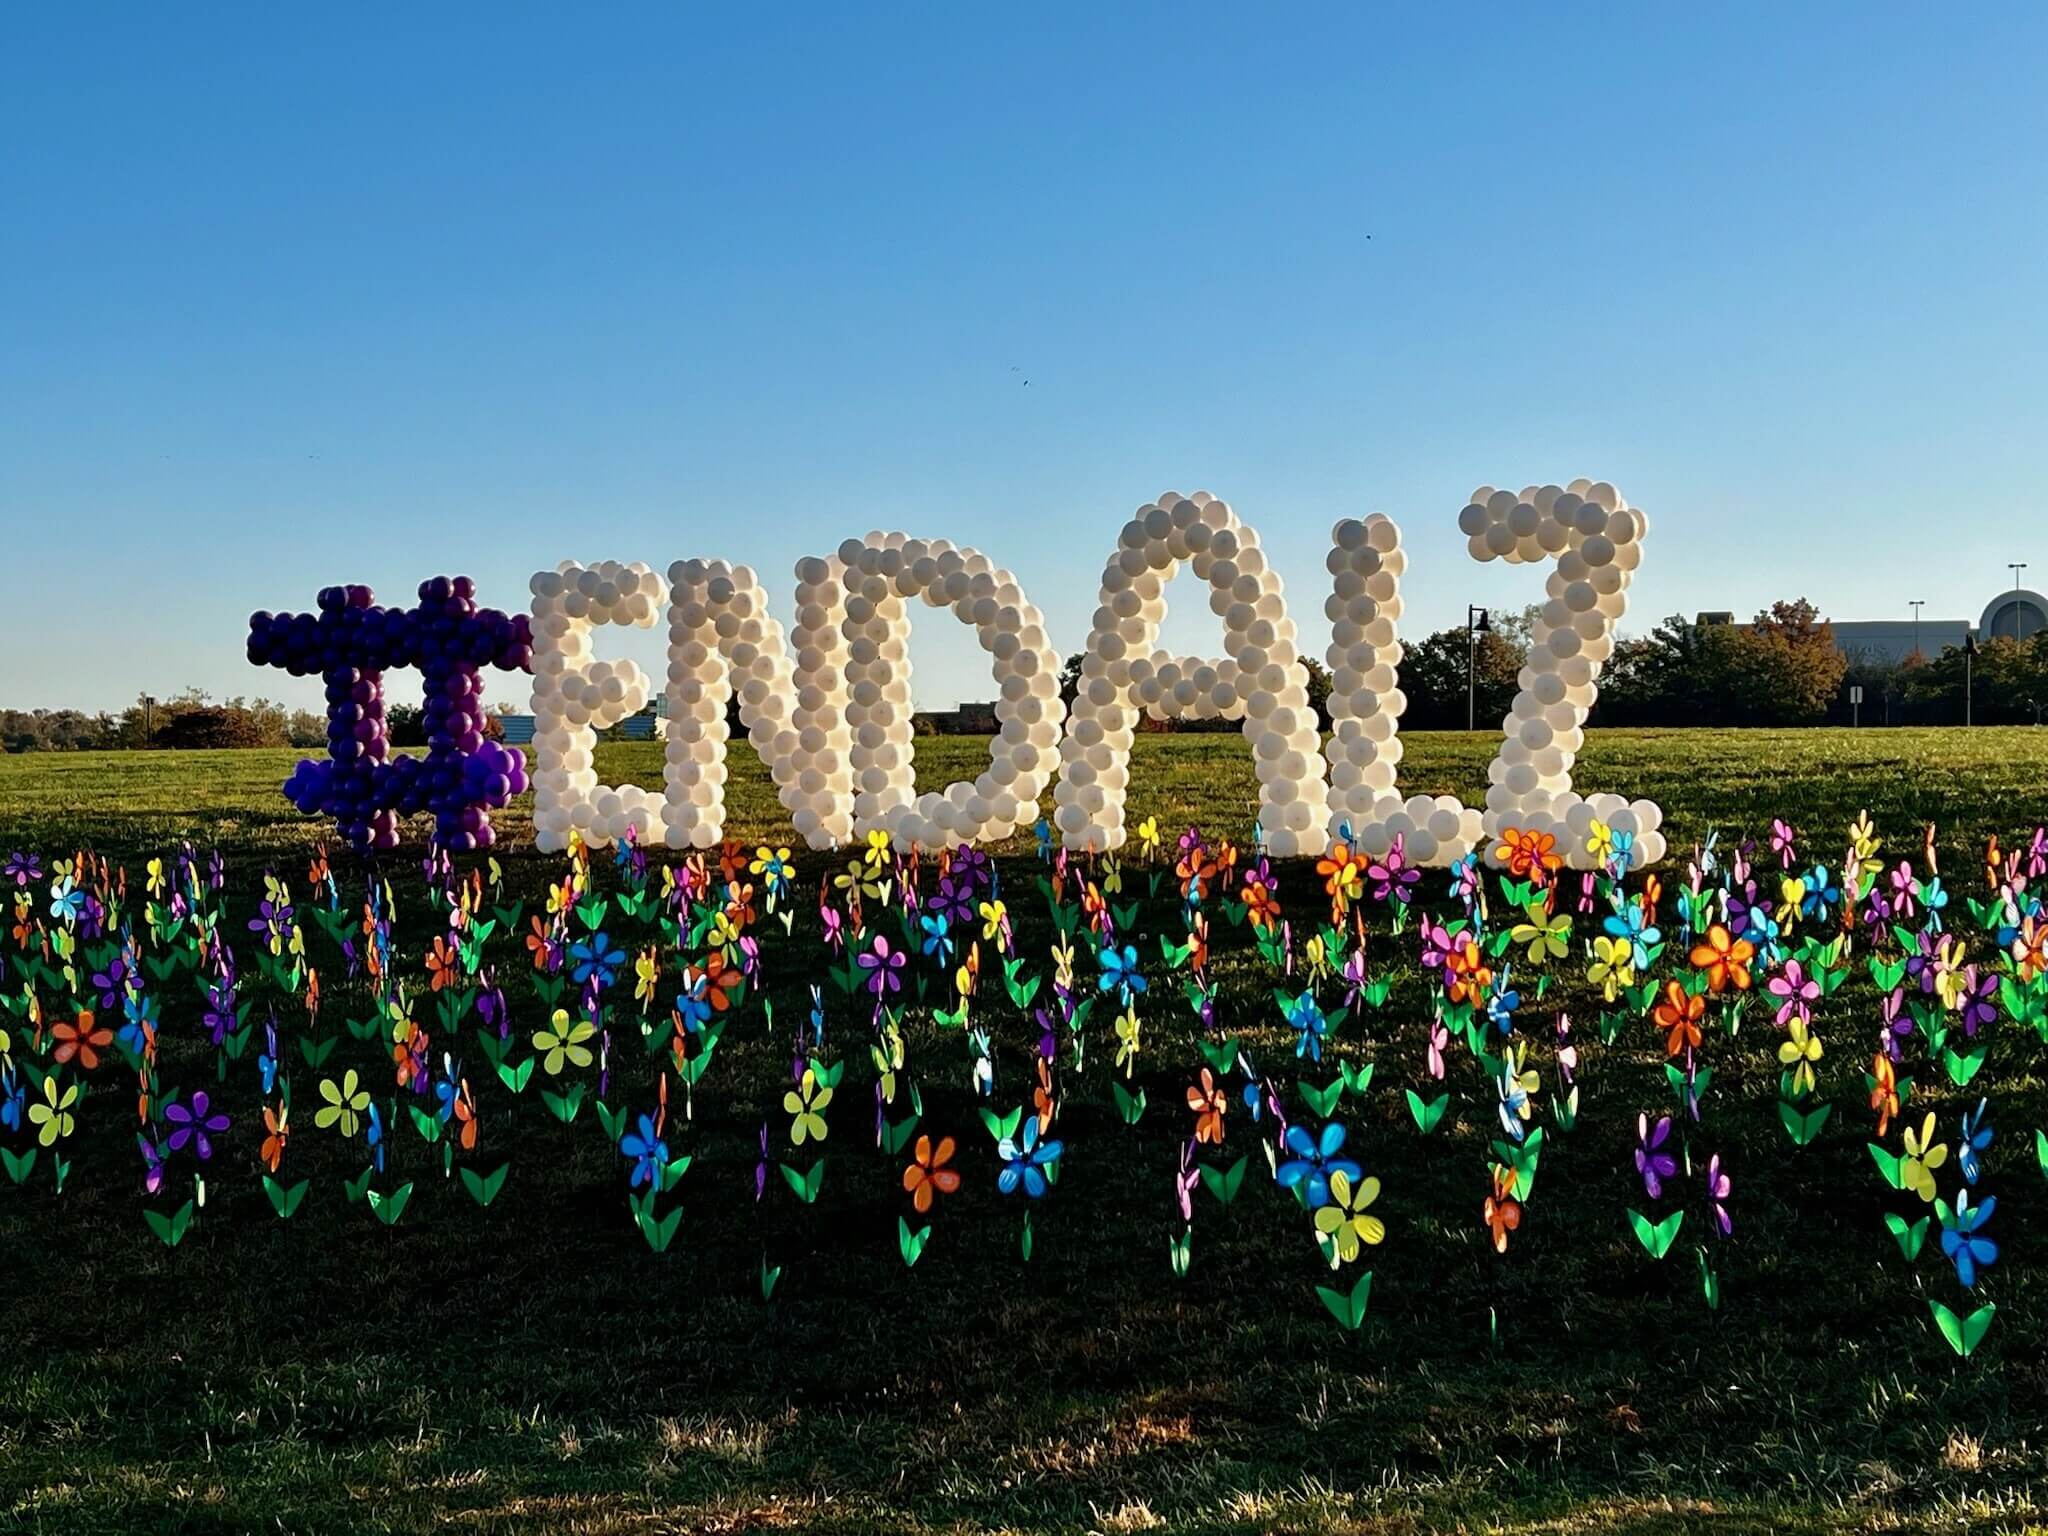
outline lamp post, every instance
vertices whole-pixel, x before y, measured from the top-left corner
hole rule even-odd
[[[1973,725],[1973,661],[1978,648],[1975,635],[1971,634],[1966,637],[1964,649],[1966,681],[1965,708],[1965,727]]]
[[[1491,629],[1488,612],[1485,608],[1468,604],[1468,719],[1467,726],[1468,732],[1475,729],[1476,711],[1476,647],[1478,634],[1487,632]]]
[[[1913,610],[1912,654],[1922,660],[1925,659],[1920,646],[1920,624],[1921,610],[1925,605],[1925,600],[1909,600],[1908,606]]]
[[[2008,568],[2013,572],[2013,616],[2014,638],[2016,642],[2023,639],[2020,628],[2021,614],[2020,591],[2020,573],[2027,568],[2026,562],[2008,562]]]

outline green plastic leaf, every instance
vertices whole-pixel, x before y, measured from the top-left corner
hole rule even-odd
[[[310,1180],[303,1180],[288,1189],[266,1174],[261,1180],[265,1193],[280,1219],[289,1219],[296,1211],[310,1188]]]
[[[1203,1185],[1218,1202],[1226,1206],[1234,1201],[1242,1187],[1248,1162],[1248,1155],[1241,1156],[1225,1171],[1205,1165],[1200,1168],[1200,1175]]]
[[[523,1093],[532,1078],[537,1058],[530,1056],[515,1067],[501,1061],[496,1065],[496,1073],[509,1090],[515,1094]]]
[[[460,1170],[463,1183],[471,1197],[479,1207],[488,1207],[502,1189],[509,1172],[509,1161],[487,1175],[480,1174],[475,1170],[466,1166]]]
[[[1356,1331],[1362,1324],[1367,1313],[1373,1272],[1366,1271],[1348,1292],[1342,1292],[1326,1287],[1317,1287],[1317,1293],[1326,1308],[1339,1324],[1348,1331]]]
[[[1346,1080],[1341,1076],[1319,1090],[1304,1081],[1297,1086],[1306,1104],[1318,1119],[1329,1119],[1344,1090]]]
[[[1972,1354],[1987,1332],[1996,1312],[1996,1304],[1988,1303],[1964,1319],[1940,1302],[1929,1298],[1929,1305],[1934,1322],[1943,1336],[1958,1355],[1966,1358]]]
[[[1903,1256],[1909,1262],[1917,1261],[1930,1227],[1930,1218],[1923,1216],[1910,1224],[1897,1213],[1885,1213],[1884,1223],[1896,1240]]]
[[[1442,1118],[1449,1101],[1448,1092],[1431,1101],[1426,1102],[1412,1089],[1408,1089],[1406,1096],[1411,1115],[1420,1131],[1426,1135],[1434,1130]]]
[[[1146,1091],[1141,1087],[1134,1093],[1125,1089],[1122,1083],[1113,1079],[1111,1084],[1118,1111],[1125,1123],[1136,1125],[1146,1109]]]
[[[1639,1242],[1653,1260],[1662,1260],[1667,1254],[1683,1222],[1684,1210],[1675,1211],[1660,1221],[1654,1222],[1642,1213],[1630,1208],[1627,1212],[1630,1224]]]
[[[899,1216],[899,1250],[906,1267],[915,1266],[923,1252],[931,1231],[929,1224],[913,1232],[905,1218]]]
[[[175,1248],[183,1239],[190,1227],[194,1210],[194,1203],[189,1197],[175,1213],[168,1214],[152,1209],[145,1209],[145,1218],[152,1232],[168,1247]]]
[[[1892,1189],[1902,1189],[1902,1158],[1886,1149],[1880,1143],[1867,1143],[1868,1150],[1880,1173]]]
[[[765,1254],[761,1261],[759,1276],[760,1290],[764,1302],[771,1300],[782,1273],[782,1266],[769,1266]]]
[[[1822,1104],[1812,1111],[1804,1113],[1795,1105],[1781,1099],[1778,1104],[1780,1118],[1793,1142],[1802,1147],[1810,1144],[1819,1134],[1831,1112],[1832,1104]]]
[[[1720,1298],[1720,1285],[1718,1277],[1709,1260],[1706,1249],[1703,1247],[1696,1250],[1704,1298],[1710,1310],[1718,1310]]]
[[[636,1223],[650,1247],[656,1253],[665,1253],[678,1229],[683,1212],[680,1205],[673,1209],[664,1217],[653,1216],[651,1201],[636,1212]]]
[[[414,1185],[409,1181],[388,1195],[373,1189],[367,1190],[367,1199],[374,1214],[388,1227],[397,1224],[410,1200]]]

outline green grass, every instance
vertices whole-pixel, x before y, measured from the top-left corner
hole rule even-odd
[[[1017,1207],[997,1196],[960,1037],[914,1014],[908,1048],[931,1128],[958,1133],[968,1184],[940,1209],[925,1257],[907,1272],[896,1251],[900,1164],[872,1147],[864,1020],[827,988],[835,1054],[854,1059],[832,1118],[829,1176],[817,1207],[751,1185],[759,1122],[782,1141],[788,1031],[822,974],[807,906],[793,941],[766,927],[776,1031],[748,1004],[672,1143],[694,1155],[673,1250],[652,1256],[627,1218],[622,1177],[589,1112],[567,1127],[492,1083],[480,1088],[487,1167],[513,1162],[502,1198],[479,1211],[407,1126],[393,1137],[397,1176],[417,1181],[412,1208],[388,1231],[341,1194],[363,1154],[311,1126],[316,1074],[299,1069],[288,1175],[314,1184],[291,1223],[271,1214],[246,1139],[257,1101],[247,1061],[219,1092],[238,1121],[192,1236],[171,1252],[143,1224],[129,1085],[104,1068],[83,1114],[68,1188],[0,1183],[0,1530],[678,1531],[707,1529],[1669,1532],[2020,1529],[2041,1520],[2048,1405],[2042,1235],[2048,1204],[2031,1137],[2048,1119],[2038,1040],[2002,1022],[1969,1095],[1917,1074],[1945,1124],[1984,1088],[2000,1135],[1986,1161],[2004,1255],[1982,1286],[1999,1319],[1974,1361],[1960,1364],[1928,1327],[1925,1297],[1962,1298],[1935,1255],[1907,1269],[1878,1220],[1897,1200],[1872,1176],[1860,1076],[1876,1026],[1872,988],[1858,978],[1823,1006],[1828,1132],[1800,1152],[1778,1130],[1768,1024],[1715,1044],[1705,1138],[1733,1167],[1738,1234],[1719,1256],[1723,1307],[1704,1308],[1693,1257],[1698,1211],[1668,1261],[1649,1263],[1624,1226],[1635,1113],[1670,1103],[1647,1024],[1603,1049],[1581,983],[1528,1011],[1549,1096],[1548,1014],[1571,1006],[1584,1055],[1581,1123],[1545,1150],[1540,1191],[1504,1259],[1478,1223],[1493,1116],[1484,1079],[1460,1051],[1444,1125],[1418,1136],[1401,1094],[1422,1079],[1424,1000],[1409,939],[1372,934],[1373,965],[1396,978],[1387,1008],[1346,1022],[1337,1052],[1377,1064],[1369,1095],[1342,1108],[1389,1225],[1363,1330],[1339,1332],[1314,1296],[1329,1276],[1238,1113],[1226,1152],[1253,1154],[1244,1194],[1227,1210],[1198,1193],[1190,1276],[1171,1273],[1172,1179],[1196,1037],[1155,957],[1175,911],[1162,900],[1140,922],[1155,983],[1138,1077],[1151,1106],[1134,1128],[1111,1105],[1105,1014],[1058,1122],[1070,1152],[1022,1262]],[[1580,785],[1660,799],[1673,842],[1792,819],[1832,864],[1847,820],[1866,805],[1899,851],[1936,821],[1950,886],[1972,890],[1982,837],[2022,834],[2048,811],[2035,732],[1596,733],[1579,766]],[[228,851],[239,916],[266,861],[299,886],[317,830],[275,794],[292,753],[0,757],[0,848],[94,846],[130,867],[185,835]],[[1242,836],[1254,787],[1240,737],[1143,738],[1132,808]],[[1293,1067],[1265,968],[1217,914],[1218,1015],[1270,1071]],[[1404,788],[1479,796],[1492,737],[1410,737]],[[166,1003],[166,1081],[215,1087],[183,993]],[[1027,1095],[1029,1026],[992,996],[1001,1103]],[[776,831],[759,765],[740,755],[730,799],[736,833]],[[1005,864],[1031,970],[1041,970],[1048,931],[1023,857]],[[531,899],[558,862],[523,850],[523,812],[506,817],[508,886]],[[659,748],[611,746],[600,755],[607,775],[658,785]],[[980,742],[921,742],[919,767],[940,779],[972,768]],[[431,931],[415,878],[395,877],[410,945]],[[369,1003],[326,965],[331,1027]],[[387,1083],[375,1047],[344,1038],[338,1058]],[[1288,871],[1291,910],[1312,912],[1313,875]],[[762,1257],[784,1269],[772,1302],[760,1298]],[[538,1021],[522,980],[512,994],[523,1030]],[[621,1097],[646,1108],[644,1068]]]

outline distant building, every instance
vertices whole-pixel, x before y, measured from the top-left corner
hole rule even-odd
[[[1924,659],[1932,660],[1948,647],[1961,647],[1974,635],[1980,642],[1994,637],[2026,639],[2048,627],[2048,598],[2030,590],[2005,589],[1990,601],[1974,626],[1966,619],[1909,618],[1867,621],[1829,620],[1838,651],[1852,664],[1885,665],[1903,662],[1917,647]],[[1696,613],[1695,627],[1733,626],[1737,622],[1731,610],[1707,610]]]
[[[959,703],[952,711],[928,711],[928,717],[937,733],[947,735],[994,735],[1001,729],[994,702]]]
[[[1916,624],[1911,618],[1871,621],[1834,621],[1832,627],[1838,649],[1851,661],[1877,664],[1903,662],[1917,646],[1922,656],[1931,660],[1947,647],[1961,647],[1973,634],[1980,642],[1991,638],[2026,639],[2048,627],[2048,598],[2028,589],[2005,589],[1988,603],[1973,628],[1969,620],[1923,618]]]

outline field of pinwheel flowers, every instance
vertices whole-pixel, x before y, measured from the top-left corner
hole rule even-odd
[[[1377,1530],[2016,1529],[2042,1518],[2048,1021],[2048,779],[2033,730],[1593,734],[1581,780],[1661,800],[1675,856],[1651,872],[1599,828],[1604,871],[1582,876],[1519,836],[1483,865],[1416,871],[1395,853],[1269,865],[1258,851],[1247,749],[1235,735],[1141,738],[1131,802],[1147,821],[1119,859],[1069,860],[1031,840],[985,855],[788,854],[757,765],[736,764],[734,841],[709,856],[631,849],[534,854],[513,815],[497,859],[407,854],[370,874],[277,798],[285,753],[0,758],[0,1528],[140,1530],[367,1529]],[[1408,737],[1405,784],[1478,797],[1491,737]],[[601,769],[658,784],[659,749],[614,746]],[[979,742],[920,742],[933,777],[969,766]]]

